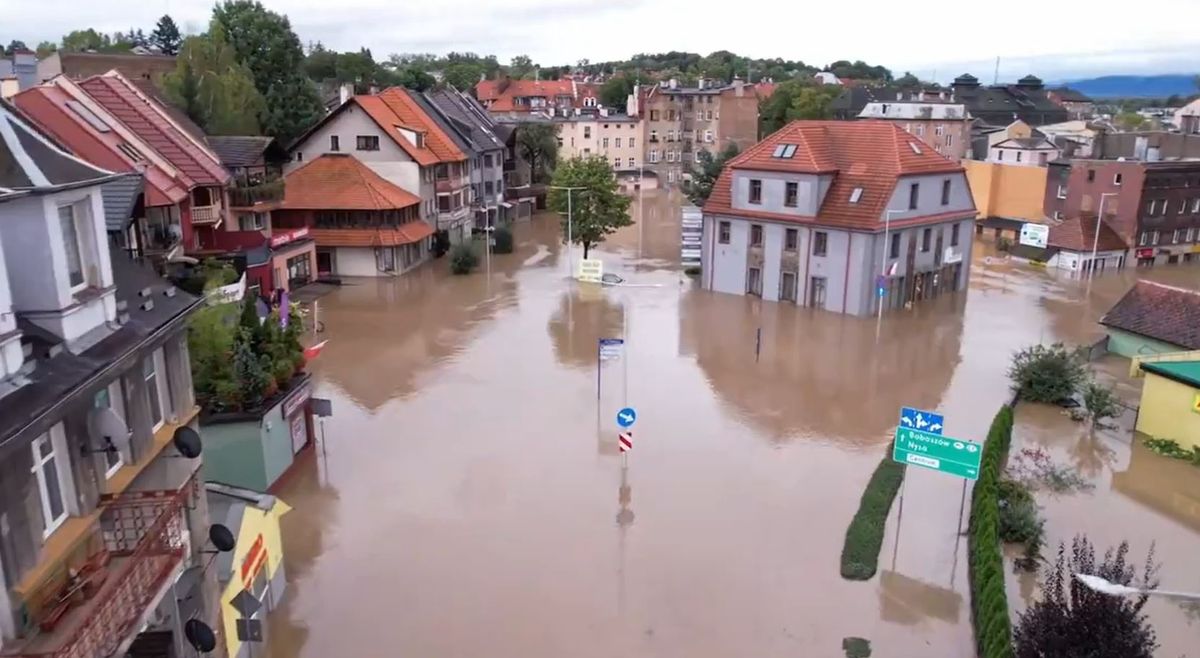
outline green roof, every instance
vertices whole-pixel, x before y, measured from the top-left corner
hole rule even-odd
[[[1186,384],[1200,388],[1200,360],[1195,361],[1168,361],[1141,363],[1141,369]]]

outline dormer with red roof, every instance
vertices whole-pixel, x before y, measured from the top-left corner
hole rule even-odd
[[[704,206],[703,267],[702,283],[706,288],[859,315],[873,314],[882,308],[900,308],[917,301],[965,289],[975,211],[963,169],[893,124],[876,121],[844,122],[794,121],[727,163]]]
[[[554,116],[569,116],[577,111],[599,107],[598,85],[569,79],[551,80],[482,80],[476,86],[476,97],[490,112],[498,114],[520,114],[539,113]]]

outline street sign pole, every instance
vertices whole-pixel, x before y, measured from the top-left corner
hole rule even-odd
[[[599,339],[597,343],[596,390],[596,399],[599,407],[601,392],[601,362],[602,356],[601,347],[602,343]]]

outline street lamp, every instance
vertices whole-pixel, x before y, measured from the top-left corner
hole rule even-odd
[[[1200,601],[1200,593],[1193,593],[1152,589],[1132,587],[1113,583],[1099,576],[1076,573],[1075,578],[1084,585],[1096,592],[1114,596],[1136,596],[1141,595],[1169,597]]]
[[[580,191],[588,189],[586,186],[558,186],[550,185],[549,189],[566,190],[568,198],[568,234],[567,239],[568,261],[568,277],[573,276],[572,228],[572,197],[571,193],[578,190]]]
[[[881,254],[881,266],[880,279],[879,283],[881,284],[886,276],[889,257],[889,246],[888,242],[890,227],[890,219],[893,214],[899,214],[906,211],[889,209],[885,211],[885,229]],[[883,297],[877,293],[878,313],[878,319],[877,324],[881,323],[883,307],[884,306]]]
[[[1102,193],[1101,195],[1094,237],[1091,262],[1089,269],[1089,279],[1094,276],[1095,271],[1098,246],[1098,238],[1101,224],[1104,214],[1104,208],[1105,198],[1111,196],[1118,196],[1118,193]]]

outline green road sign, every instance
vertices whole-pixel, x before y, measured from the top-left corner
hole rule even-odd
[[[977,443],[940,435],[901,426],[896,429],[893,453],[893,459],[898,462],[922,467],[973,480],[978,479],[982,450],[982,446]]]

